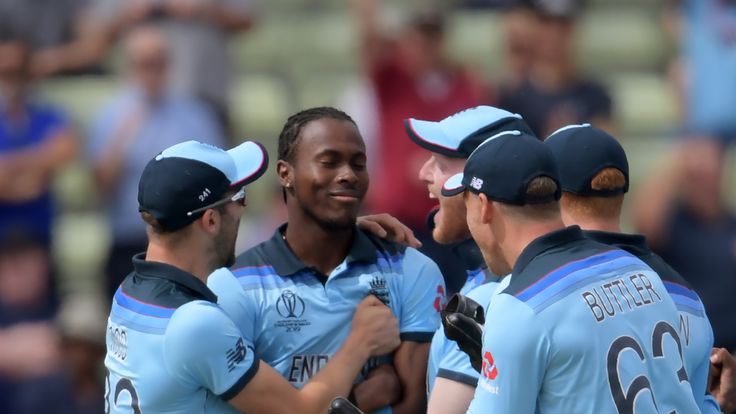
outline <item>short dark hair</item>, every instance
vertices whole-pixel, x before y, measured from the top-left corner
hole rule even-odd
[[[287,120],[279,136],[278,149],[278,159],[288,161],[292,161],[302,128],[310,122],[315,120],[327,118],[350,122],[354,125],[356,124],[352,118],[344,112],[338,109],[331,107],[316,107],[301,111],[290,116]]]
[[[527,204],[520,206],[510,204],[500,203],[501,207],[506,213],[521,217],[538,220],[549,220],[560,216],[560,203],[556,200],[547,202],[538,204]],[[526,189],[526,198],[535,199],[549,198],[558,191],[558,186],[554,179],[547,176],[539,176],[530,181]]]

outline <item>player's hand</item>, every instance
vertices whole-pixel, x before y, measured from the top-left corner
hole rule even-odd
[[[730,413],[736,410],[736,360],[725,348],[713,348],[710,359],[711,365],[709,387],[709,391],[717,401],[724,413]]]
[[[471,365],[476,371],[480,372],[482,364],[482,336],[483,332],[481,324],[485,322],[483,308],[473,300],[462,295],[456,294],[451,299],[446,308],[441,312],[441,316],[444,332],[447,338],[456,342],[461,350],[469,356]]]
[[[378,356],[388,354],[397,348],[400,344],[398,321],[394,316],[390,308],[385,305],[375,296],[370,295],[361,301],[357,306],[352,322],[352,328],[351,335],[360,343],[367,347],[370,356]]]
[[[418,248],[422,246],[421,242],[415,237],[413,231],[394,217],[386,213],[358,217],[357,221],[357,225],[360,229],[373,234],[381,238],[385,238],[414,248]]]

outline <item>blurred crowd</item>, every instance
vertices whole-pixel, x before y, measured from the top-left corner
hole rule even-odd
[[[132,267],[130,257],[146,248],[145,227],[138,214],[137,183],[145,163],[164,148],[192,138],[223,147],[237,140],[232,107],[232,81],[236,74],[230,52],[231,42],[248,42],[248,36],[235,35],[269,25],[269,15],[260,16],[254,0],[0,0],[0,413],[101,413],[104,409],[104,321],[113,291]],[[356,118],[369,148],[372,183],[368,203],[371,212],[388,212],[412,228],[443,271],[449,292],[457,291],[466,278],[453,249],[433,243],[425,221],[435,204],[416,175],[426,155],[405,136],[403,118],[439,119],[466,108],[487,103],[522,115],[541,138],[564,125],[587,122],[615,132],[614,104],[605,82],[580,70],[574,57],[579,23],[586,11],[584,1],[465,0],[440,7],[420,6],[399,17],[397,27],[387,29],[382,0],[353,0],[337,7],[351,8],[364,88],[344,92],[341,107]],[[652,247],[693,285],[703,300],[715,333],[715,346],[736,350],[736,334],[731,297],[736,291],[736,217],[727,202],[727,152],[736,136],[736,1],[715,0],[669,1],[662,9],[662,28],[679,47],[664,71],[679,96],[680,124],[660,126],[669,133],[666,155],[652,154],[654,172],[638,183],[630,213],[635,230],[646,235]],[[51,185],[68,164],[81,160],[89,166],[110,230],[108,251],[98,275],[103,292],[80,292],[61,290],[54,241],[55,219],[61,215]],[[488,74],[451,57],[446,42],[452,13],[459,8],[492,8],[500,17],[503,39],[502,73]],[[48,104],[35,88],[50,78],[103,74],[121,77],[119,89],[92,115],[89,125],[80,126],[64,108]],[[264,240],[285,216],[279,193],[274,192],[266,216],[250,220],[264,225],[240,236],[251,244]],[[115,51],[119,50],[122,64],[110,65]],[[251,138],[275,141],[275,136]]]

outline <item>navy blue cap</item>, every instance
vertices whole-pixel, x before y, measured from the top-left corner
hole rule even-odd
[[[624,150],[616,139],[604,131],[587,124],[565,126],[549,136],[543,143],[551,150],[556,159],[560,173],[560,180],[563,191],[584,196],[612,196],[622,194],[628,191],[629,185],[629,170],[627,158]],[[596,190],[591,187],[591,183],[596,174],[606,168],[615,168],[622,172],[625,178],[625,184],[623,188],[611,190]]]
[[[453,196],[467,190],[477,194],[482,193],[492,200],[513,205],[539,204],[559,200],[561,193],[559,186],[558,169],[551,151],[536,137],[519,131],[507,131],[485,140],[468,158],[463,173],[457,174],[450,178],[443,187],[442,192],[443,196]],[[549,177],[557,183],[558,189],[554,194],[540,198],[531,198],[525,194],[531,181],[540,176]]]
[[[505,131],[516,130],[533,135],[532,131],[520,115],[490,106],[477,106],[454,114],[438,122],[419,120],[411,118],[404,121],[406,131],[409,137],[420,146],[433,152],[454,158],[468,158],[473,151],[486,139]]]
[[[256,142],[248,141],[227,151],[210,145],[195,141],[187,141],[167,148],[147,164],[140,179],[138,195],[139,211],[145,211],[153,215],[162,227],[170,231],[176,231],[195,221],[203,213],[191,214],[192,211],[208,206],[222,199],[228,191],[238,190],[261,176],[267,169],[268,157],[264,148]]]

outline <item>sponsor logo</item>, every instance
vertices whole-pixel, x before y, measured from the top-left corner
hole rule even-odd
[[[435,310],[439,313],[440,312],[445,308],[446,304],[446,299],[445,290],[443,286],[438,284],[437,289],[437,296],[434,301],[434,306]]]
[[[483,179],[478,178],[476,177],[472,177],[469,186],[477,190],[479,190],[482,188],[483,184]]]
[[[481,372],[483,377],[491,380],[495,380],[498,374],[497,366],[496,368],[493,357],[491,352],[486,351],[483,356],[483,359]]]
[[[226,354],[228,365],[228,372],[232,372],[236,367],[239,364],[244,361],[247,353],[247,349],[244,342],[243,338],[239,338],[233,348],[227,351]]]
[[[390,296],[389,291],[386,280],[380,276],[376,276],[369,282],[370,286],[369,294],[374,295],[386,305],[388,306],[390,303]]]
[[[305,301],[297,294],[290,290],[284,290],[276,302],[276,312],[283,318],[275,323],[273,327],[280,328],[284,328],[286,332],[300,332],[303,327],[311,325],[309,321],[301,318],[305,312],[306,308]]]

